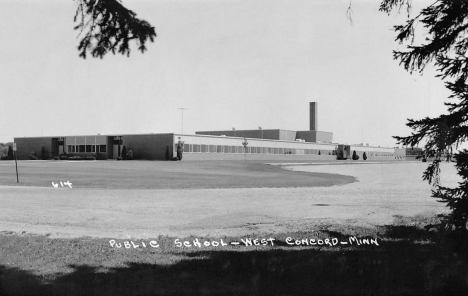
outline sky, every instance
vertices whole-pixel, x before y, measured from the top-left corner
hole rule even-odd
[[[379,1],[352,0],[353,24],[345,15],[350,1],[333,0],[122,0],[123,4],[154,26],[158,35],[154,43],[147,43],[148,51],[141,55],[134,43],[130,57],[109,54],[102,59],[91,58],[83,59],[78,56],[79,32],[73,29],[76,2],[71,0],[0,0],[0,142],[12,141],[14,137],[147,133],[181,133],[192,134],[196,131],[242,129],[268,129],[309,130],[309,102],[318,102],[318,130],[334,132],[334,142],[352,144],[364,142],[374,146],[396,147],[395,135],[409,135],[411,130],[405,125],[408,117],[416,119],[447,113],[443,103],[449,94],[435,71],[429,68],[424,74],[406,72],[392,56],[392,51],[404,48],[395,41],[394,25],[404,24],[407,12],[387,14],[378,11]],[[415,0],[412,15],[431,2]]]

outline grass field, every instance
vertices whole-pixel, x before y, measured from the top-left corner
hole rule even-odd
[[[241,188],[266,187],[270,188],[287,187],[308,187],[341,185],[356,181],[354,177],[330,174],[295,172],[287,172],[277,167],[259,163],[228,161],[189,161],[185,162],[149,161],[78,161],[74,162],[64,161],[18,161],[18,167],[20,183],[16,184],[15,162],[11,161],[0,161],[0,185],[14,186],[18,185],[25,186],[52,187],[52,183],[69,180],[75,188],[136,189],[174,189],[231,188]]]
[[[436,227],[438,220],[435,215],[444,209],[430,197],[430,187],[419,180],[424,164],[412,163],[301,167],[304,172],[290,171],[267,165],[238,162],[58,162],[19,162],[20,186],[15,185],[14,164],[0,161],[0,296],[9,295],[468,295],[468,250],[467,238],[454,237]],[[289,246],[287,237],[295,239],[336,239],[350,244]],[[274,244],[244,246],[241,241],[247,239],[275,238]],[[40,229],[51,233],[55,231],[75,233],[71,238],[49,235],[38,235]],[[350,237],[377,240],[379,245],[350,243]],[[227,246],[194,246],[195,239],[203,242],[223,241]],[[52,187],[51,182],[67,181],[73,182],[73,189]],[[152,231],[162,234],[147,237],[140,234]],[[190,247],[179,247],[176,242],[191,242]],[[110,240],[120,243],[120,247],[111,246]],[[158,243],[158,247],[151,247],[151,239]],[[117,233],[130,235],[117,237]]]

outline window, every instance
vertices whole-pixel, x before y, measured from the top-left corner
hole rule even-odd
[[[195,153],[199,153],[200,151],[200,145],[198,144],[193,144],[193,145],[192,149],[193,147],[193,152]]]
[[[99,152],[104,153],[106,153],[107,149],[106,150],[107,146],[105,145],[100,145],[98,146]]]
[[[78,149],[79,148],[77,152],[81,153],[85,153],[85,145],[78,145]]]
[[[201,144],[201,152],[204,153],[208,152],[207,149],[207,145],[203,144]]]
[[[93,145],[85,145],[86,153],[91,153],[93,149],[91,148],[95,146]]]
[[[192,144],[184,144],[184,152],[188,152],[187,153],[191,152]]]

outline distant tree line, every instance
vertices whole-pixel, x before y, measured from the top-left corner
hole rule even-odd
[[[13,148],[13,142],[8,142],[6,143],[0,143],[0,156],[2,160],[13,160],[13,151],[12,146]]]

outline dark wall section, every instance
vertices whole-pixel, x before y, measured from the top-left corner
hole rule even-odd
[[[168,145],[171,153],[174,145],[173,140],[174,134],[150,134],[146,135],[122,135],[122,144],[126,146],[127,151],[132,150],[134,154],[134,159],[159,160],[165,160],[165,156],[167,147]]]
[[[279,134],[279,130],[261,130],[257,129],[259,130],[239,130],[209,131],[197,131],[196,134],[205,135],[214,135],[219,136],[224,135],[228,137],[240,137],[264,139],[270,139],[279,140],[280,135]]]
[[[241,137],[261,139],[281,140],[288,141],[295,141],[296,136],[296,132],[294,131],[275,129],[257,129],[255,130],[240,130],[232,131],[234,130],[214,131],[197,131],[196,134],[205,135],[214,135],[219,136],[224,135],[228,137]]]
[[[36,138],[14,138],[14,141],[17,145],[17,158],[22,160],[29,159],[29,155],[32,151],[36,153],[37,157],[41,158],[41,149],[43,145],[46,149],[49,157],[52,157],[51,153],[52,151],[52,138],[48,137],[38,137]]]
[[[297,131],[296,137],[299,139],[305,140],[305,142],[313,142],[328,143],[332,143],[333,141],[333,134],[332,132],[314,131]]]

